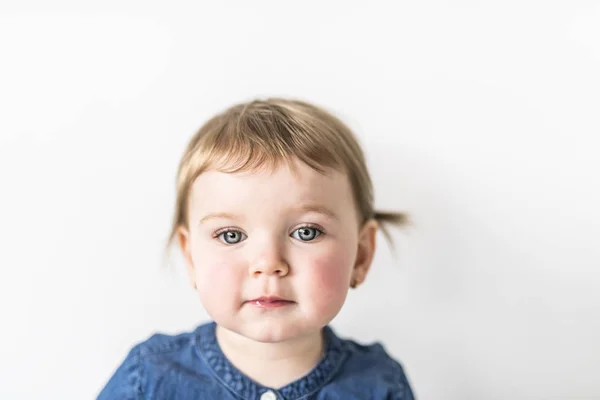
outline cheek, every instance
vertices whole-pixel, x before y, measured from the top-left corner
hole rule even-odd
[[[310,261],[310,267],[306,278],[308,281],[305,286],[308,288],[313,301],[317,307],[340,307],[345,300],[352,270],[352,255],[346,250],[340,249],[316,257]]]
[[[233,269],[219,263],[217,264],[211,264],[203,262],[201,266],[196,267],[196,279],[199,291],[202,297],[212,297],[212,295],[220,292],[227,291],[228,286],[231,287],[231,285],[226,285],[227,282],[232,282],[234,277]]]
[[[240,299],[239,289],[244,278],[239,267],[234,260],[221,257],[217,256],[202,257],[196,265],[195,270],[196,282],[198,289],[198,293],[202,303],[209,313],[217,312],[221,309],[229,307]],[[210,253],[206,252],[205,255]]]

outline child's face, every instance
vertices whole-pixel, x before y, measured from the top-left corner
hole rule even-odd
[[[359,231],[358,216],[346,174],[331,171],[326,177],[303,163],[296,161],[295,173],[284,164],[274,171],[258,171],[228,174],[211,170],[200,175],[193,184],[190,202],[189,232],[181,227],[179,240],[192,278],[207,313],[222,327],[252,339],[264,342],[277,342],[316,332],[332,320],[343,305],[352,277],[362,283],[369,268],[375,247],[376,222],[372,219]],[[274,296],[287,301],[255,300]]]

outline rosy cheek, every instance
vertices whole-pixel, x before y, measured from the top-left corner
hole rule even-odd
[[[327,303],[332,302],[336,303],[345,299],[350,278],[351,268],[349,257],[343,255],[333,253],[328,255],[321,256],[312,260],[310,269],[311,273],[309,277],[310,281],[311,292],[315,294],[315,300],[318,299],[318,303]]]
[[[197,270],[198,277],[208,286],[221,286],[225,282],[231,279],[233,274],[234,268],[226,263],[212,261],[214,262],[207,262],[202,264]]]
[[[206,305],[220,302],[224,304],[227,303],[227,299],[233,300],[237,300],[241,279],[238,265],[231,260],[218,257],[205,258],[196,267],[196,277],[198,286],[198,290],[202,301]]]

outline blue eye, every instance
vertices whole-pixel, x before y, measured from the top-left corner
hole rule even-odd
[[[310,227],[306,226],[308,227],[302,227],[294,231],[291,236],[299,240],[307,242],[312,241],[323,233],[320,229],[314,227]]]
[[[236,244],[244,240],[244,236],[245,236],[242,232],[235,230],[227,230],[221,232],[217,234],[217,236],[223,243],[228,244]]]

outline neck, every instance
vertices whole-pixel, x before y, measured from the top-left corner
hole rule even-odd
[[[308,374],[317,364],[321,358],[324,350],[322,331],[319,331],[283,342],[271,343],[258,342],[235,333],[217,325],[216,332],[218,343],[227,359],[238,369],[247,376],[263,386],[278,389]]]

